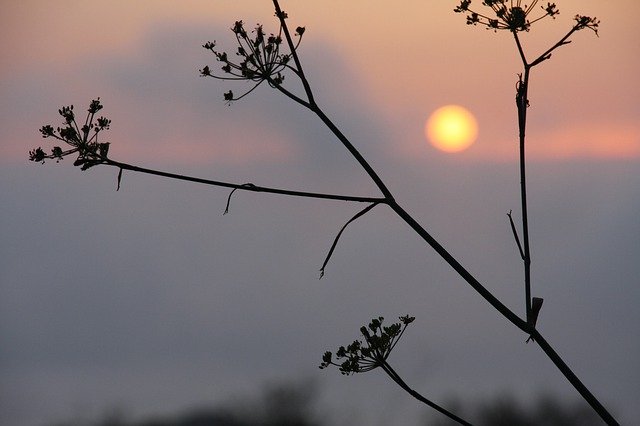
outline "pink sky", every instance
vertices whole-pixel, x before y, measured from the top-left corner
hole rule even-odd
[[[343,63],[347,75],[341,76],[340,92],[330,94],[325,107],[330,114],[342,100],[370,110],[377,125],[384,125],[394,139],[383,144],[389,155],[423,158],[443,155],[426,144],[422,129],[427,116],[440,105],[455,103],[467,107],[479,118],[480,136],[476,144],[460,156],[471,160],[512,161],[515,157],[515,106],[512,101],[520,64],[511,35],[466,26],[462,15],[452,13],[455,1],[428,2],[413,0],[400,7],[358,1],[282,2],[282,6],[290,13],[291,25],[305,25],[308,31],[300,51],[303,61],[319,49]],[[231,41],[225,28],[241,17],[248,23],[260,22],[275,30],[271,2],[264,0],[238,1],[113,1],[107,8],[94,2],[57,1],[54,8],[48,1],[12,2],[3,8],[0,53],[5,59],[0,66],[4,91],[11,87],[11,94],[3,96],[5,102],[19,96],[24,110],[8,109],[3,115],[4,136],[1,151],[5,160],[22,161],[26,147],[40,142],[33,130],[56,119],[55,110],[64,103],[85,103],[99,94],[118,116],[112,137],[117,137],[121,153],[131,154],[130,161],[144,153],[144,136],[133,142],[124,136],[134,124],[126,119],[137,114],[128,109],[145,102],[142,95],[128,94],[85,70],[105,57],[119,62],[121,67],[134,62],[145,63],[149,40],[165,28],[211,28],[202,34],[211,39]],[[570,27],[574,13],[596,16],[602,21],[599,38],[587,30],[574,35],[572,44],[557,50],[552,60],[533,70],[528,149],[533,159],[609,158],[627,159],[640,158],[639,84],[636,76],[640,74],[640,31],[634,21],[640,6],[635,0],[618,1],[615,5],[594,0],[569,0],[558,3],[561,13],[557,20],[541,22],[523,37],[530,58],[535,56],[559,38]],[[214,144],[200,140],[206,131],[189,117],[189,110],[179,113],[190,137],[176,137],[168,127],[162,132],[168,151],[159,148],[155,152],[163,162],[172,157],[187,163],[203,159],[189,156],[195,146],[231,163],[294,156],[298,142],[272,128],[245,129],[250,136],[241,141],[229,134]],[[187,60],[174,80],[191,79],[202,65],[214,62],[197,45],[184,45]],[[54,85],[63,96],[37,100],[24,85],[29,83],[29,75],[37,75],[46,86]],[[161,127],[174,118],[161,109],[148,116],[149,124]],[[200,85],[216,97],[230,85],[211,81]],[[323,84],[331,79],[315,79],[318,92],[329,93],[334,88]],[[233,123],[235,105],[219,123]],[[265,139],[266,145],[246,143],[257,135]],[[160,86],[149,89],[159,94],[172,88]],[[142,83],[147,77],[140,71],[139,79]]]

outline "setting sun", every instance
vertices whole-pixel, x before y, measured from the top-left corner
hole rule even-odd
[[[448,105],[439,108],[432,113],[426,123],[425,128],[425,134],[432,145],[437,148],[445,152],[454,153],[462,151],[466,149],[475,142],[478,134],[478,126],[477,121],[471,112],[464,108],[456,105]]]

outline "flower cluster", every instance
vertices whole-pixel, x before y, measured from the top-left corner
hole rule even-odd
[[[470,8],[472,0],[462,0],[458,6],[453,11],[467,14],[467,25],[474,25],[480,24],[485,26],[489,29],[498,30],[508,30],[512,32],[525,31],[529,31],[532,24],[548,16],[554,18],[559,12],[555,3],[549,3],[545,6],[541,6],[544,13],[533,20],[529,20],[529,16],[538,3],[538,0],[532,0],[529,5],[523,5],[521,0],[486,0],[482,1],[482,5],[489,7],[493,11],[493,16],[489,16],[475,11]]]
[[[529,31],[532,24],[547,17],[555,18],[559,11],[555,3],[547,2],[546,6],[541,4],[542,14],[534,19],[528,18],[539,1],[537,0],[531,0],[530,5],[524,4],[522,0],[483,0],[481,4],[492,9],[492,16],[483,14],[471,9],[472,0],[461,0],[459,5],[455,7],[454,12],[461,13],[466,13],[467,25],[482,25],[495,31],[500,30],[508,30],[515,33],[521,31]],[[574,25],[574,30],[580,30],[586,28],[593,30],[596,34],[600,22],[597,18],[579,15],[575,15],[574,19],[576,22]]]
[[[216,41],[204,43],[203,47],[213,53],[217,61],[222,63],[221,69],[224,75],[214,75],[210,67],[206,66],[200,70],[200,75],[225,80],[245,80],[255,82],[255,86],[242,95],[236,98],[231,90],[224,94],[224,100],[228,103],[240,99],[248,94],[265,81],[272,87],[278,87],[283,83],[284,77],[283,72],[287,69],[297,72],[294,68],[289,65],[293,52],[285,53],[280,52],[283,41],[283,27],[281,23],[278,34],[266,34],[262,25],[258,25],[250,32],[246,31],[244,21],[236,21],[231,29],[236,38],[238,46],[235,54],[239,59],[233,60],[227,52],[216,50]],[[295,34],[297,41],[293,48],[294,52],[298,47],[305,31],[305,27],[297,27]],[[283,12],[283,20],[287,15]]]
[[[79,153],[73,166],[82,166],[82,171],[104,161],[107,157],[110,142],[98,142],[98,133],[109,129],[111,121],[104,117],[95,118],[96,113],[103,108],[99,98],[91,101],[84,124],[80,127],[77,123],[73,105],[62,107],[58,112],[64,119],[63,126],[55,129],[50,125],[43,126],[40,131],[44,139],[52,137],[69,145],[70,149],[64,150],[58,146],[53,147],[51,154],[45,153],[41,147],[29,151],[29,160],[44,163],[46,159],[54,159],[58,162],[68,155]]]
[[[386,326],[382,325],[384,318],[380,317],[371,320],[367,328],[364,326],[360,328],[360,332],[364,337],[364,341],[356,340],[346,347],[342,346],[336,351],[336,362],[333,361],[333,354],[329,351],[325,352],[319,368],[323,369],[333,365],[338,367],[341,374],[346,375],[357,373],[370,371],[383,365],[403,334],[407,326],[416,319],[407,315],[399,318],[401,322]]]
[[[597,36],[598,32],[598,28],[600,21],[595,17],[591,17],[580,15],[575,15],[574,19],[577,23],[573,27],[577,30],[585,29],[586,28],[590,29],[596,33]]]

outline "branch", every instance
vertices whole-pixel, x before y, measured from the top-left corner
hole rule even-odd
[[[529,334],[529,325],[512,311],[498,299],[488,290],[454,257],[424,228],[408,213],[398,204],[393,199],[387,203],[396,213],[403,220],[455,270],[462,278],[492,306],[509,321],[525,333]]]
[[[350,141],[317,105],[312,110],[323,122],[340,141],[370,177],[383,194],[385,199],[389,200],[393,200],[393,196],[382,180],[375,171]]]
[[[574,26],[563,38],[550,48],[542,54],[530,64],[531,67],[535,66],[546,60],[547,60],[551,57],[551,53],[558,48],[564,45],[571,43],[568,39],[573,33],[579,29],[578,26]]]
[[[289,190],[277,188],[259,186],[251,184],[240,184],[206,179],[183,175],[145,168],[109,159],[107,159],[101,164],[120,168],[119,176],[121,176],[122,170],[128,170],[141,173],[165,177],[167,178],[192,182],[213,186],[223,187],[254,192],[261,192],[307,198],[326,199],[355,202],[370,203],[381,203],[386,204],[388,200],[378,197],[364,197],[323,193]]]
[[[608,425],[613,426],[620,425],[599,401],[588,389],[573,372],[569,366],[568,366],[551,346],[535,328],[531,332],[531,337],[540,347],[547,356],[556,366],[583,398],[598,414]]]
[[[305,101],[299,97],[289,91],[280,85],[273,85],[272,83],[272,87],[274,87],[288,97],[303,106],[309,109],[312,109],[312,105],[309,102]]]
[[[300,79],[302,83],[309,102],[307,103],[278,85],[275,87],[280,91],[297,102],[314,112],[341,142],[371,178],[378,187],[386,199],[391,199],[392,195],[375,171],[348,139],[328,117],[316,103],[311,86],[304,73],[301,62],[286,22],[287,16],[286,12],[282,11],[277,0],[272,0],[276,11],[276,15],[280,21],[281,27],[284,33],[297,69],[296,73]]]
[[[521,59],[526,68],[527,65],[528,67],[528,64],[524,50],[519,39],[518,34],[517,32],[513,32],[514,37],[518,50]]]

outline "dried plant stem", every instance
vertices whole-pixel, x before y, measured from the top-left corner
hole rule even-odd
[[[531,313],[531,257],[528,220],[527,194],[526,175],[526,152],[525,148],[526,132],[526,125],[528,102],[528,90],[530,67],[525,67],[524,77],[519,83],[518,91],[516,100],[518,112],[519,132],[519,156],[522,221],[523,243],[522,241],[525,284],[525,293],[526,321],[532,324]]]
[[[241,190],[255,192],[261,192],[307,198],[326,199],[344,201],[367,203],[386,203],[386,199],[378,197],[364,197],[345,195],[289,190],[277,188],[260,186],[246,183],[241,184],[207,179],[166,172],[158,170],[141,167],[109,159],[105,159],[101,164],[120,168],[119,177],[122,170],[127,170],[145,174],[155,175],[172,179],[198,183],[213,186],[231,188],[235,190]],[[118,187],[120,183],[120,179],[118,179]]]
[[[527,111],[529,104],[528,95],[531,69],[535,66],[550,58],[553,51],[559,47],[570,43],[569,38],[579,27],[575,26],[555,44],[531,63],[528,62],[522,45],[518,35],[518,31],[512,31],[523,66],[523,72],[520,76],[517,86],[516,103],[517,107],[519,134],[519,158],[522,225],[522,235],[523,237],[522,246],[518,243],[522,254],[524,269],[525,292],[526,321],[531,324],[533,321],[531,314],[531,255],[529,235],[529,226],[527,200],[526,167],[526,151],[525,147],[526,137]]]
[[[387,201],[392,199],[391,193],[375,171],[348,139],[330,119],[325,114],[320,107],[316,104],[310,84],[304,73],[302,66],[289,30],[286,22],[286,18],[281,9],[277,0],[272,0],[276,11],[276,15],[279,19],[293,58],[296,68],[295,72],[302,82],[307,98],[308,102],[302,102],[280,85],[276,86],[281,92],[305,106],[317,115],[345,147],[371,178],[384,196]]]
[[[576,26],[556,44],[530,64],[526,60],[522,47],[516,33],[514,33],[518,48],[524,64],[524,78],[518,88],[518,111],[520,150],[521,196],[523,223],[523,246],[525,277],[526,321],[520,318],[489,291],[470,273],[408,213],[397,203],[391,193],[381,179],[360,153],[314,101],[311,87],[303,71],[298,55],[288,31],[285,17],[282,13],[277,0],[273,0],[277,15],[284,30],[297,69],[296,73],[301,80],[308,99],[301,102],[299,98],[294,100],[314,112],[346,148],[371,178],[384,196],[383,204],[386,204],[435,250],[461,277],[493,307],[518,328],[536,339],[540,338],[539,346],[573,386],[607,424],[614,425],[618,424],[594,395],[590,392],[561,358],[542,337],[531,321],[531,273],[526,188],[525,141],[527,99],[530,69],[549,58],[553,50],[569,42],[568,38],[576,31]],[[291,97],[290,93],[277,86],[284,95]],[[415,396],[408,388],[403,387],[406,391]]]
[[[523,72],[518,82],[516,98],[519,132],[519,155],[520,177],[523,240],[521,246],[512,220],[512,227],[524,264],[526,310],[526,320],[531,339],[534,340],[573,386],[607,424],[612,425],[619,424],[599,401],[578,378],[551,346],[535,328],[535,319],[532,315],[531,276],[531,259],[527,199],[526,170],[526,136],[527,110],[529,106],[528,94],[530,79],[530,75],[532,68],[549,59],[554,50],[569,43],[568,38],[578,29],[575,25],[562,39],[529,64],[517,32],[512,31],[523,66]]]
[[[607,425],[614,426],[620,425],[615,419],[593,394],[589,390],[575,374],[567,364],[563,360],[560,356],[538,331],[534,328],[530,334],[534,340],[548,357],[583,398],[601,418]]]
[[[437,411],[448,417],[452,420],[462,425],[471,426],[471,423],[468,422],[447,410],[426,398],[406,384],[406,383],[388,363],[387,361],[382,361],[381,367],[390,378],[404,390],[416,399]]]

